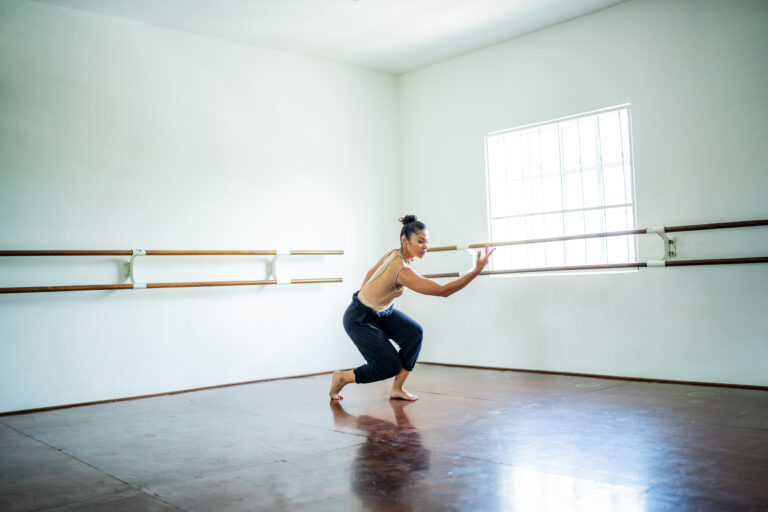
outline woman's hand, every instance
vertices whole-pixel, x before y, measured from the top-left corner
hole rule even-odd
[[[496,249],[495,247],[489,250],[489,244],[487,243],[485,244],[484,255],[482,251],[477,251],[477,258],[475,267],[475,271],[479,274],[486,266],[491,255]]]

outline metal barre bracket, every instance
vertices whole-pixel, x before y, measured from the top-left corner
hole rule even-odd
[[[664,244],[664,255],[662,261],[668,257],[672,257],[676,256],[676,241],[674,237],[668,237],[664,227],[652,227],[646,229],[646,233],[651,234],[656,234],[661,237]]]
[[[146,256],[146,250],[141,250],[133,249],[131,257],[129,261],[125,263],[125,271],[133,286],[133,289],[146,289],[147,287],[146,283],[136,283],[135,276],[134,264],[136,256]]]
[[[268,274],[267,277],[275,280],[277,285],[291,284],[291,279],[283,279],[279,277],[278,272],[278,267],[277,263],[280,256],[286,256],[291,255],[291,251],[287,249],[276,249],[275,254],[270,262],[268,262],[267,267]]]

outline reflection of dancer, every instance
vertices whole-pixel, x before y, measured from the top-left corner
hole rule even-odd
[[[411,424],[403,409],[412,402],[390,401],[397,424],[367,415],[354,416],[346,412],[338,401],[330,401],[335,425],[354,427],[366,433],[366,441],[360,448],[354,463],[351,477],[353,490],[365,503],[375,509],[392,510],[393,502],[398,502],[398,494],[410,484],[413,484],[426,475],[429,469],[429,450],[423,447],[418,429]],[[398,503],[398,510],[408,510],[403,503]]]
[[[422,327],[411,318],[393,307],[394,299],[402,294],[406,287],[423,294],[446,297],[462,289],[478,275],[486,265],[495,248],[490,250],[487,244],[483,255],[478,251],[475,268],[462,277],[443,285],[421,276],[407,265],[416,257],[423,258],[427,250],[428,233],[425,225],[412,214],[400,219],[403,225],[400,235],[400,248],[391,250],[368,272],[359,291],[355,292],[343,318],[344,328],[363,356],[367,363],[352,370],[334,371],[329,395],[334,401],[343,398],[339,393],[347,383],[371,383],[395,376],[389,398],[417,400],[417,396],[405,390],[403,384],[414,367],[421,348]],[[390,337],[401,348],[397,352],[389,341]]]

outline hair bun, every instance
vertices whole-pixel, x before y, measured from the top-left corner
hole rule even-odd
[[[406,215],[406,216],[399,219],[398,220],[404,225],[413,222],[417,220],[417,217],[414,215]]]

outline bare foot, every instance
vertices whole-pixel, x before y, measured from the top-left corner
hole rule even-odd
[[[413,401],[418,400],[418,396],[415,395],[403,389],[398,390],[393,388],[390,392],[389,397],[393,399],[399,399]]]
[[[332,382],[331,387],[329,393],[331,400],[341,400],[344,398],[339,393],[346,384],[343,378],[343,372],[339,370],[333,372],[332,377]]]

